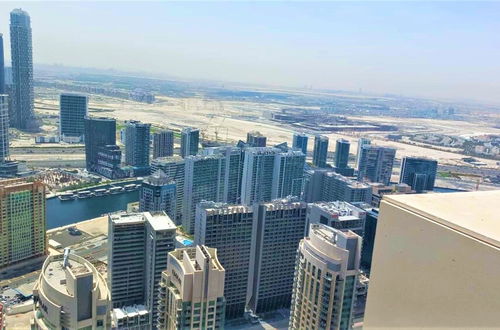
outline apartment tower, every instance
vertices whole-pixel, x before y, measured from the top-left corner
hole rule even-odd
[[[305,238],[306,228],[306,218],[307,204],[302,202],[288,199],[282,199],[254,206],[255,221],[252,241],[248,295],[248,307],[256,314],[265,313],[290,306],[297,248],[301,239]]]
[[[125,309],[129,306],[138,305],[145,305],[149,313],[149,325],[156,325],[158,310],[158,292],[161,273],[167,266],[167,260],[168,252],[173,251],[175,247],[176,226],[164,212],[157,212],[131,213],[122,212],[109,215],[108,228],[108,285],[110,289],[113,307]]]
[[[240,318],[244,316],[247,298],[249,268],[251,256],[252,232],[254,224],[254,217],[253,208],[247,206],[210,202],[199,203],[197,207],[195,231],[194,235],[196,244],[209,246],[217,249],[217,255],[219,260],[225,271],[224,295],[226,300],[226,311],[225,315],[226,319]]]
[[[341,231],[322,224],[314,224],[310,226],[309,235],[301,241],[298,248],[292,298],[289,329],[338,329],[347,330],[352,328],[352,312],[355,298],[356,282],[359,272],[361,245],[361,237],[351,231]]]
[[[225,270],[219,262],[217,256],[217,250],[201,245],[193,247],[174,250],[168,254],[168,267],[162,273],[159,295],[160,302],[159,307],[160,312],[157,324],[158,329],[200,329],[215,330],[224,328],[225,299],[224,298],[224,282]]]
[[[175,221],[176,217],[176,183],[171,179],[161,170],[158,170],[142,181],[139,196],[139,212],[153,212],[164,211],[169,217]]]
[[[164,157],[173,156],[174,148],[174,135],[173,131],[169,130],[163,130],[153,134],[153,160],[160,157]]]
[[[2,211],[0,215],[0,267],[4,267],[30,258],[42,256],[47,253],[46,224],[46,213],[45,186],[41,181],[28,182],[23,179],[7,179],[5,180],[0,180],[0,208]]]

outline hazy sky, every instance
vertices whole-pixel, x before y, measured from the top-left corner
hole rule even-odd
[[[312,2],[160,2],[23,2],[1,2],[0,7],[0,32],[4,33],[7,64],[10,58],[8,23],[10,9],[21,7],[29,12],[32,21],[35,63],[57,64],[163,73],[180,77],[260,83],[298,87],[325,88],[385,93],[458,99],[472,99],[500,103],[500,3],[456,2],[419,3],[415,2]]]

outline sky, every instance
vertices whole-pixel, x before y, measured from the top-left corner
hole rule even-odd
[[[128,2],[13,2],[1,1],[0,6],[0,32],[4,34],[6,63],[10,63],[9,12],[14,8],[22,8],[28,11],[32,19],[34,63],[39,63],[157,73],[183,78],[252,83],[303,88],[346,90],[382,94],[386,93],[454,100],[471,100],[500,104],[500,2],[266,2],[262,1],[244,2]]]

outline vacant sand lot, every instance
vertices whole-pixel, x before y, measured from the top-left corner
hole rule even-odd
[[[179,129],[185,126],[192,126],[201,128],[203,137],[232,143],[240,139],[244,140],[248,131],[257,130],[267,136],[269,145],[285,142],[291,143],[294,129],[285,125],[270,120],[271,112],[278,111],[287,105],[271,103],[231,101],[221,101],[199,97],[187,98],[177,98],[158,96],[155,104],[147,104],[108,97],[91,95],[89,99],[89,113],[94,116],[106,116],[113,117],[120,121],[133,119],[151,123],[157,126]],[[472,122],[423,119],[409,119],[385,117],[353,117],[351,118],[394,124],[398,124],[404,132],[421,131],[455,135],[469,135],[481,133],[489,133],[500,134],[500,130],[487,122]],[[329,150],[333,152],[335,148],[335,140],[339,138],[345,138],[351,141],[351,153],[356,153],[357,145],[357,139],[362,136],[370,137],[374,144],[393,147],[397,148],[397,159],[406,156],[424,156],[438,159],[442,164],[468,165],[460,160],[463,156],[456,153],[390,141],[383,138],[386,133],[374,132],[357,133],[353,132],[344,132],[340,134],[328,134],[330,139]],[[58,102],[55,97],[47,98],[46,90],[43,99],[37,99],[39,107],[38,113],[48,116],[58,116]],[[481,159],[488,167],[500,168],[495,160]],[[309,151],[312,152],[313,143],[312,138],[309,144]],[[28,160],[33,156],[27,155],[23,159]]]

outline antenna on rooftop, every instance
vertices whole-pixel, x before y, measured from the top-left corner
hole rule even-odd
[[[63,263],[63,267],[64,267],[68,266],[68,262],[69,258],[70,248],[68,247],[67,246],[64,250]]]

